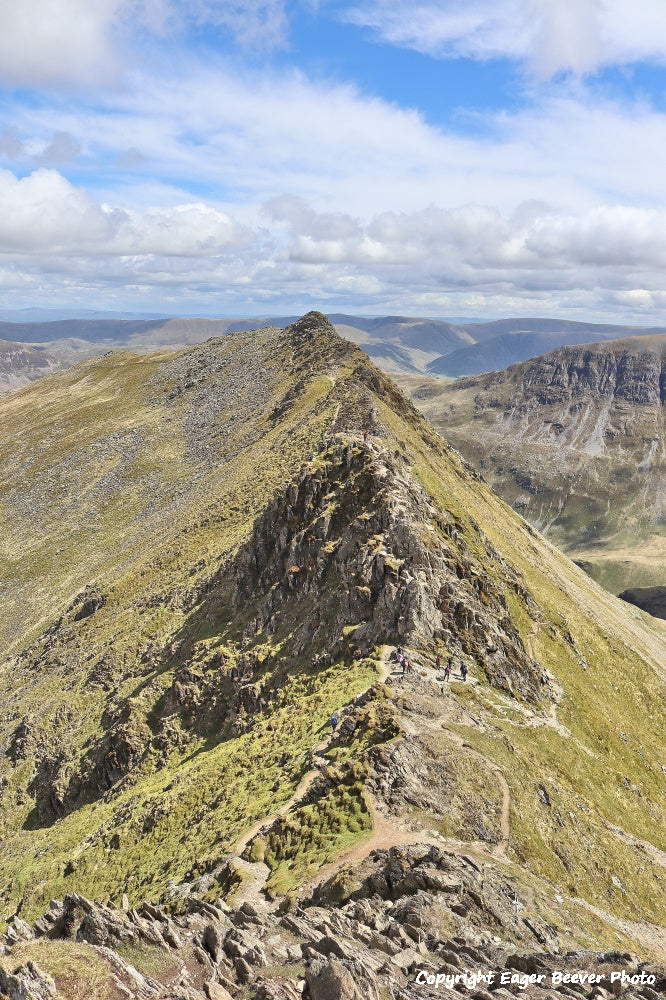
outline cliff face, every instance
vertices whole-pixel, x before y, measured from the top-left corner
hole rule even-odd
[[[184,943],[226,990],[258,983],[263,954],[290,969],[305,959],[312,997],[325,970],[307,948],[317,937],[312,926],[343,900],[350,922],[366,895],[359,878],[396,903],[412,890],[430,893],[427,906],[438,906],[463,868],[433,849],[464,853],[492,890],[487,900],[467,877],[459,908],[441,910],[442,938],[464,935],[470,913],[479,942],[502,926],[506,941],[609,945],[615,920],[635,920],[621,942],[642,942],[641,911],[665,921],[659,857],[666,814],[662,775],[663,733],[642,723],[663,705],[665,652],[662,639],[592,583],[500,502],[363,354],[340,339],[318,313],[289,327],[234,335],[172,355],[113,356],[44,381],[1,404],[5,474],[0,513],[14,527],[2,553],[5,623],[13,645],[1,664],[0,907],[4,916],[33,920],[55,899],[37,931],[99,945],[128,930],[124,918],[98,912],[83,897],[103,897],[130,908],[128,920],[163,947],[145,913]],[[525,873],[531,925],[510,926],[499,902],[506,863]],[[303,946],[297,953],[277,949],[275,907],[294,893],[313,912],[280,926]],[[353,873],[374,848],[416,847],[416,854],[377,856],[374,872]],[[405,954],[383,986],[402,989],[415,958]],[[235,929],[257,915],[258,941],[240,947]],[[377,913],[377,938],[365,934],[369,951],[392,955]],[[418,884],[395,869],[410,861],[423,867]],[[394,656],[401,645],[412,668],[403,674]],[[581,898],[602,915],[592,930]],[[454,660],[448,681],[434,658]],[[356,926],[341,919],[327,939]],[[325,943],[323,954],[354,962]],[[625,892],[619,899],[613,877],[619,870]],[[193,918],[208,913],[210,931]]]
[[[0,340],[0,392],[19,389],[30,384],[34,380],[58,370],[60,365],[56,358],[47,352],[23,344]]]
[[[637,339],[633,342],[614,342],[577,348],[563,348],[544,357],[534,359],[522,368],[523,399],[535,398],[544,406],[587,398],[603,397],[626,401],[640,407],[663,405],[665,401],[666,371],[666,348],[663,340],[655,338]]]
[[[431,396],[418,405],[515,508],[588,567],[594,575],[616,592],[631,584],[661,583],[666,459],[664,404],[666,397],[666,349],[664,337],[641,337],[562,349],[498,372],[462,379],[445,387],[430,387]]]

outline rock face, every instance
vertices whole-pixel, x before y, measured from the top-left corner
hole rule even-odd
[[[662,537],[666,445],[664,415],[666,396],[666,337],[648,336],[563,348],[500,371],[459,380],[447,386],[435,387],[418,405],[514,508],[579,560],[587,570],[616,593],[630,585],[661,583]],[[425,396],[416,383],[413,392]]]
[[[15,390],[22,388],[39,378],[58,370],[61,366],[57,359],[46,351],[24,344],[0,340],[0,392]]]
[[[362,449],[349,445],[327,451],[315,472],[307,472],[271,503],[235,562],[234,606],[256,608],[255,628],[273,630],[285,606],[295,600],[316,599],[312,615],[294,635],[296,652],[307,649],[334,657],[347,654],[367,655],[380,641],[430,647],[444,644],[451,654],[467,654],[482,662],[491,684],[533,700],[548,696],[548,678],[528,654],[510,616],[504,590],[510,588],[535,620],[543,620],[543,614],[527,593],[519,574],[505,562],[479,530],[476,553],[466,541],[461,523],[451,516],[443,516],[416,481],[409,479],[391,455],[372,446]],[[331,601],[322,600],[321,594],[331,591]]]
[[[59,995],[52,977],[30,961],[26,966],[21,966],[12,974],[0,968],[0,988],[9,1000],[58,1000]]]

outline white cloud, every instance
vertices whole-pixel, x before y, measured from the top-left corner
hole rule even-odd
[[[267,47],[285,44],[287,22],[284,0],[192,0],[184,5],[177,0],[48,0],[0,0],[0,80],[13,85],[37,87],[70,84],[99,88],[119,79],[122,72],[141,57],[140,41],[145,34],[159,38],[182,35],[191,24],[216,26],[229,32],[240,47],[261,45]]]
[[[630,63],[637,60],[666,60],[666,24],[662,0],[582,0],[471,0],[463,6],[454,0],[421,3],[408,7],[398,0],[366,0],[348,9],[345,15],[349,21],[373,29],[383,41],[440,57],[507,58],[525,61],[536,75],[547,78],[561,71],[583,74],[592,72],[604,65]]]
[[[287,35],[287,17],[284,0],[190,0],[187,6],[188,15],[200,23],[206,23],[220,26],[229,30],[240,45],[245,47],[258,45],[271,48],[285,44]]]
[[[135,72],[131,86],[109,95],[103,105],[44,100],[35,108],[6,101],[5,154],[63,161],[76,154],[76,186],[58,170],[38,169],[24,178],[0,171],[0,245],[5,293],[14,274],[16,295],[60,302],[65,294],[86,304],[108,304],[111,297],[158,310],[241,312],[293,312],[303,304],[352,310],[436,313],[566,312],[570,315],[630,316],[656,322],[666,278],[666,197],[658,149],[666,146],[666,116],[644,106],[594,101],[580,87],[576,95],[541,97],[537,107],[484,119],[478,136],[433,128],[419,114],[361,94],[352,87],[311,82],[302,75],[232,74],[216,66],[182,68],[167,79]]]
[[[600,317],[615,312],[654,323],[666,297],[666,208],[657,210],[607,205],[569,213],[532,201],[505,215],[494,207],[471,204],[450,209],[432,206],[416,211],[385,211],[366,219],[341,212],[317,212],[305,200],[287,196],[273,199],[266,207],[263,226],[247,227],[223,210],[202,202],[159,207],[139,212],[123,206],[98,203],[53,170],[41,169],[20,180],[8,171],[0,171],[0,198],[5,208],[0,223],[0,254],[12,265],[3,269],[3,287],[22,295],[30,287],[56,297],[65,289],[103,302],[106,289],[123,288],[123,298],[177,295],[219,305],[222,292],[227,303],[274,303],[285,312],[296,302],[319,301],[323,307],[358,307],[415,311],[547,312],[583,309]]]
[[[33,252],[41,255],[80,243],[89,246],[108,239],[110,232],[109,220],[101,208],[82,192],[78,191],[56,170],[41,169],[20,180],[9,171],[0,171],[0,202],[4,206],[0,219],[0,250],[3,254]]]
[[[16,127],[12,126],[5,128],[0,136],[0,156],[13,160],[18,159],[23,156],[25,149],[24,144],[19,135]]]
[[[56,81],[76,79],[88,83],[96,83],[110,72],[114,62],[108,30],[120,13],[121,0],[52,0],[48,3],[38,0],[0,0],[0,77],[6,81],[18,85],[48,84]]]
[[[137,212],[125,208],[97,203],[84,192],[70,184],[59,172],[49,169],[40,169],[20,180],[9,171],[0,171],[0,202],[4,206],[0,221],[0,253],[20,256],[31,253],[40,266],[51,254],[76,256],[87,255],[96,259],[129,256],[151,256],[212,257],[231,249],[235,251],[248,244],[249,238],[243,227],[236,223],[225,213],[202,203],[183,204]],[[91,273],[96,269],[90,260]]]

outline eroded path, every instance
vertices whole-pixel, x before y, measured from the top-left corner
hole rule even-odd
[[[233,865],[243,878],[243,884],[234,898],[234,905],[239,906],[244,902],[250,902],[260,909],[274,909],[278,903],[269,901],[264,891],[271,874],[270,868],[262,862],[251,862],[240,857],[252,840],[262,832],[267,832],[274,823],[302,801],[315,780],[320,777],[321,771],[316,767],[306,773],[290,798],[274,813],[258,821],[241,836],[225,860]],[[388,678],[389,670],[386,660],[391,654],[393,647],[385,647],[383,659],[378,663],[379,675],[373,682],[355,696],[354,702],[363,697],[375,684],[384,682]],[[330,746],[334,734],[330,734],[313,748],[311,753],[314,760]],[[376,814],[369,801],[369,807],[375,823]],[[340,867],[345,861],[336,861],[334,864]],[[368,853],[375,848],[369,847]]]

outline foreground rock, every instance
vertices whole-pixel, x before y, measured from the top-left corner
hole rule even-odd
[[[4,966],[11,965],[13,951],[39,946],[42,938],[90,944],[109,964],[117,991],[129,999],[220,1000],[251,995],[260,1000],[379,1000],[383,997],[441,996],[440,986],[447,981],[449,990],[483,999],[489,992],[499,997],[505,992],[533,995],[556,991],[565,996],[601,998],[611,994],[653,1000],[666,991],[666,969],[643,962],[630,953],[559,952],[558,936],[536,913],[514,906],[515,894],[511,881],[473,860],[426,844],[375,852],[354,869],[338,871],[288,912],[262,913],[246,902],[239,910],[190,897],[181,913],[170,916],[162,907],[149,904],[125,911],[72,894],[53,905],[31,928],[18,920],[5,938]],[[10,972],[0,971],[0,987],[13,1000],[57,1000],[57,983],[31,960]],[[168,959],[169,976],[144,975],[121,955],[129,948],[138,958],[161,951]]]

